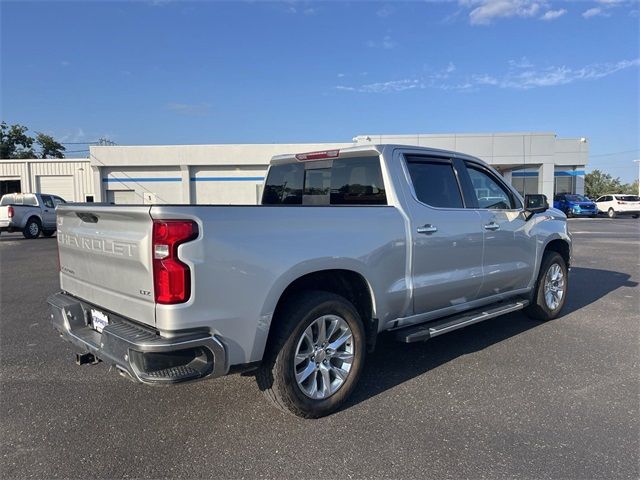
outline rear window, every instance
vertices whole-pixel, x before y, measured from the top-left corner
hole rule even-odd
[[[31,194],[7,194],[9,195],[4,195],[0,201],[0,205],[16,205],[37,206],[38,204],[35,195]]]
[[[617,199],[624,201],[640,201],[640,197],[633,195],[616,195]]]
[[[350,158],[279,165],[272,166],[265,184],[262,204],[269,205],[387,205],[386,193],[382,178],[379,157],[366,157]]]
[[[463,208],[462,198],[455,175],[452,164],[448,161],[431,160],[421,157],[407,157],[407,164],[411,179],[417,199],[421,202],[433,207],[448,208]]]

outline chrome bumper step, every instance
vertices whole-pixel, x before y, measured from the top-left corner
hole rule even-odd
[[[523,309],[529,304],[529,300],[521,299],[520,300],[489,305],[484,307],[465,312],[458,315],[446,317],[446,318],[400,329],[395,331],[395,338],[400,341],[406,343],[411,343],[425,341],[436,336],[440,335],[502,315]]]

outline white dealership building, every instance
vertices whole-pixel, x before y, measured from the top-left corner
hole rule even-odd
[[[57,194],[69,201],[87,201],[123,203],[257,204],[268,164],[272,155],[349,147],[370,143],[387,143],[422,146],[463,152],[480,158],[499,170],[521,193],[544,193],[550,200],[555,193],[583,193],[585,167],[588,161],[588,141],[584,138],[558,138],[554,133],[538,132],[519,133],[465,134],[357,135],[351,143],[208,145],[104,146],[90,147],[89,159],[0,159],[0,194],[15,191]]]

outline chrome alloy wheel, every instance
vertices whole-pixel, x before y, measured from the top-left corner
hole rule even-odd
[[[36,236],[38,234],[39,230],[39,228],[36,222],[31,222],[29,225],[29,232],[32,236]]]
[[[556,310],[561,303],[564,295],[565,287],[565,282],[563,270],[557,263],[553,263],[549,268],[545,276],[544,285],[544,296],[547,307],[551,310]]]
[[[305,330],[298,341],[294,361],[294,373],[296,381],[301,391],[308,397],[315,399],[326,399],[340,389],[346,380],[353,365],[355,350],[352,331],[344,319],[336,315],[323,315],[312,322]]]

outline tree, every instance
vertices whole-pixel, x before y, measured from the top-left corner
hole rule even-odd
[[[613,193],[624,193],[626,185],[623,185],[618,177],[614,178],[609,174],[597,170],[585,175],[585,193],[589,198],[596,199],[604,194]]]
[[[33,138],[26,134],[28,128],[24,126],[17,124],[9,126],[3,121],[0,125],[0,158],[33,158],[35,154],[32,148],[34,142]]]
[[[35,142],[40,146],[40,158],[64,158],[65,147],[50,136],[42,133],[37,133]]]

